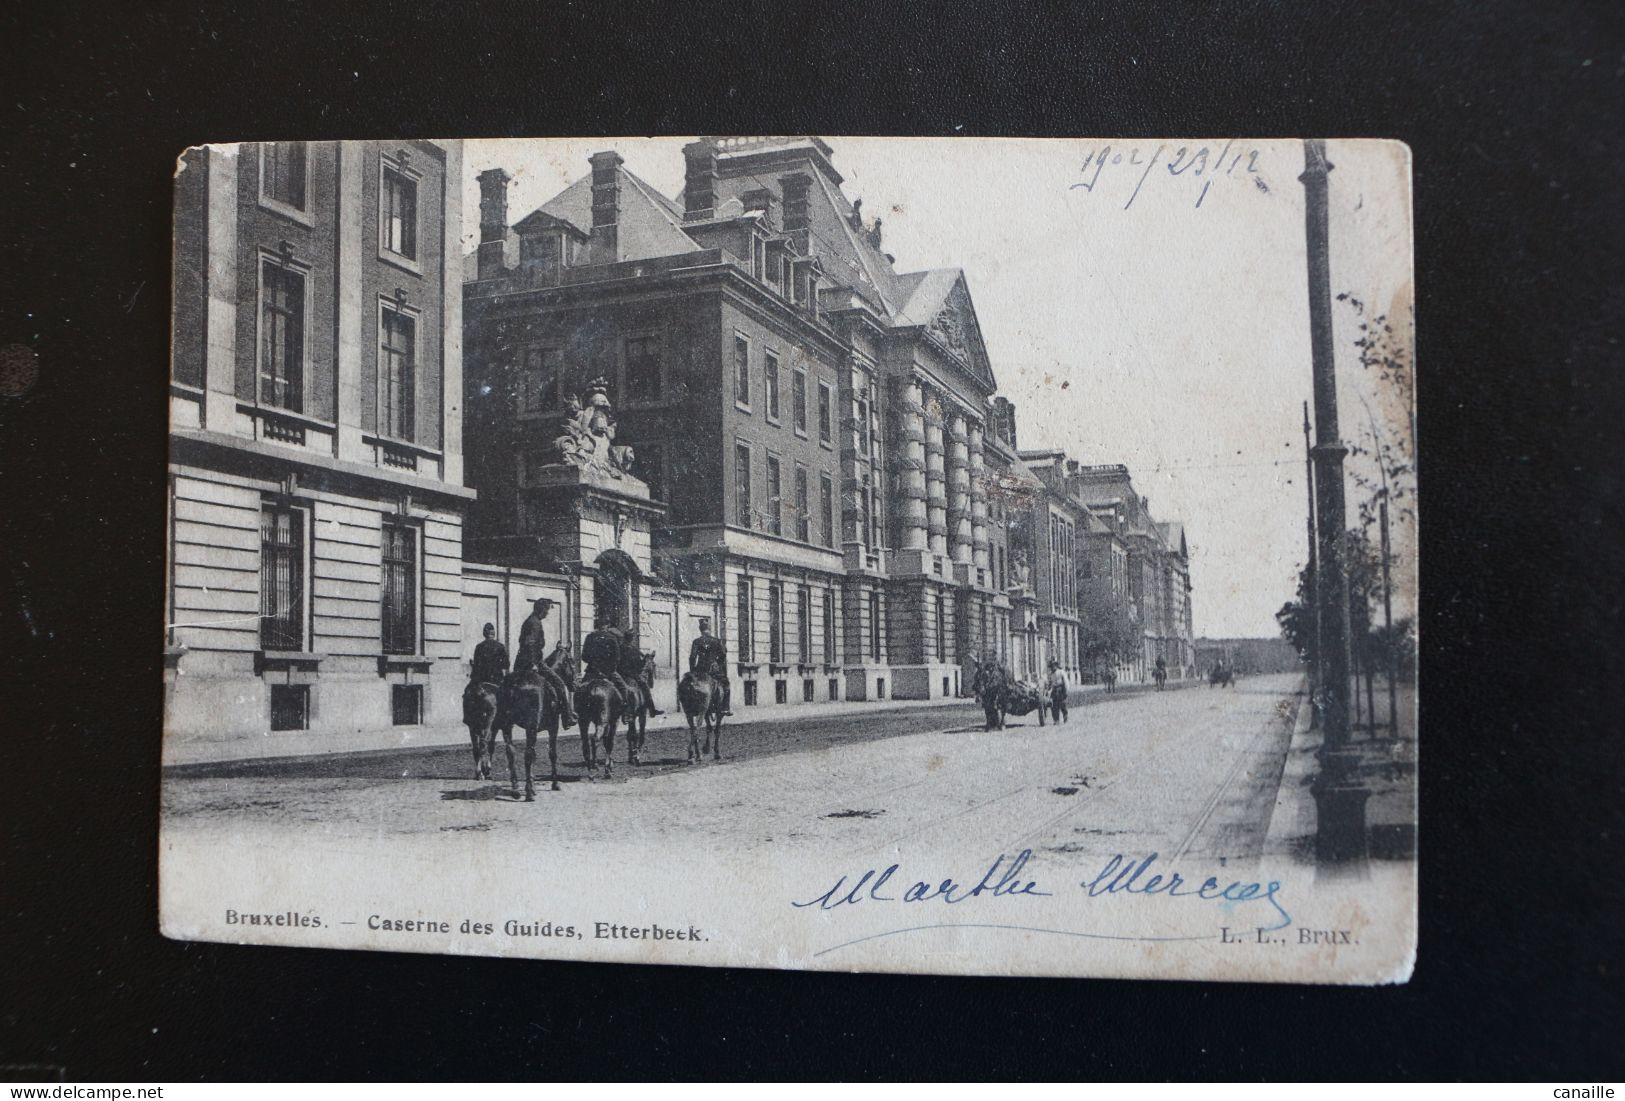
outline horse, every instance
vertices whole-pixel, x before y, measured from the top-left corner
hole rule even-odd
[[[628,747],[628,764],[641,764],[640,754],[646,738],[646,727],[652,706],[652,685],[655,679],[658,665],[653,651],[642,651],[641,664],[633,689],[637,698],[635,707],[629,709],[624,717]]]
[[[509,673],[497,694],[497,713],[486,736],[482,764],[484,776],[488,779],[496,732],[500,729],[507,754],[513,793],[518,796],[518,783],[512,729],[517,724],[525,733],[525,802],[534,801],[535,795],[533,776],[537,732],[545,727],[549,736],[551,791],[561,791],[558,775],[557,746],[561,715],[555,694],[537,670],[531,669]],[[574,679],[574,660],[566,649],[559,647],[544,662],[568,684]]]
[[[612,775],[612,758],[616,729],[623,719],[627,721],[629,747],[642,743],[633,732],[633,722],[643,706],[641,699],[635,699],[631,689],[624,693],[605,677],[593,675],[583,680],[575,689],[574,697],[584,759],[590,780],[598,766],[597,744],[601,737],[604,749],[603,771],[606,778]]]
[[[1167,672],[1165,666],[1159,666],[1154,669],[1153,676],[1157,691],[1163,691],[1167,680]]]
[[[494,736],[493,726],[500,709],[500,686],[482,682],[471,682],[463,695],[463,719],[471,738],[475,772],[474,779],[490,779]]]
[[[977,663],[971,686],[972,692],[983,708],[985,716],[985,731],[1004,730],[1006,721],[1006,691],[1009,682],[1007,673],[1002,667],[989,663]]]
[[[698,674],[691,672],[684,676],[678,687],[678,699],[690,731],[688,762],[703,761],[705,752],[710,751],[714,761],[720,761],[720,734],[723,716],[723,699],[721,686],[712,673],[706,671]],[[706,732],[705,743],[701,748],[699,741],[699,726],[703,723]]]
[[[1117,680],[1117,673],[1115,667],[1108,666],[1103,670],[1102,679],[1107,694],[1114,694]]]
[[[1214,667],[1210,673],[1209,680],[1210,687],[1225,686],[1234,687],[1234,679],[1233,672],[1227,666],[1219,665]]]

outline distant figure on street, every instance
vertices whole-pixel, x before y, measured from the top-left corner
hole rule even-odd
[[[721,688],[723,704],[722,716],[731,716],[731,684],[728,676],[726,651],[723,642],[711,633],[711,622],[709,618],[700,618],[698,626],[700,634],[692,641],[689,657],[689,671],[695,675],[709,675],[717,681]]]
[[[1159,656],[1156,661],[1154,672],[1154,680],[1158,691],[1163,690],[1167,677],[1167,666],[1164,658]]]
[[[536,672],[555,692],[564,728],[576,725],[570,689],[562,678],[546,662],[545,616],[558,602],[543,597],[534,599],[532,612],[521,625],[517,656],[514,663],[514,673]]]
[[[1060,723],[1068,716],[1067,699],[1067,680],[1058,660],[1052,658],[1048,663],[1049,673],[1046,682],[1046,692],[1054,721]]]

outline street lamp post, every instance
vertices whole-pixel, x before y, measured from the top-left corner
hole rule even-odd
[[[1363,872],[1367,855],[1365,805],[1370,793],[1361,784],[1358,753],[1350,746],[1351,643],[1345,541],[1344,459],[1349,450],[1341,443],[1338,421],[1329,264],[1328,177],[1333,166],[1326,160],[1324,140],[1304,140],[1305,170],[1299,178],[1305,188],[1307,266],[1316,438],[1313,454],[1316,476],[1318,554],[1316,576],[1316,604],[1320,638],[1320,686],[1323,747],[1320,753],[1320,771],[1312,790],[1317,806],[1316,857],[1322,868]]]
[[[1307,583],[1304,596],[1310,608],[1312,628],[1309,675],[1311,718],[1311,729],[1318,729],[1321,724],[1321,705],[1319,695],[1321,676],[1321,649],[1322,645],[1319,602],[1317,593],[1318,575],[1314,463],[1309,415],[1309,404],[1306,400],[1303,405],[1306,475],[1308,553]]]

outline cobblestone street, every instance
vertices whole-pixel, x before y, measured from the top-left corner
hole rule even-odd
[[[670,717],[649,734],[642,767],[626,767],[624,741],[617,745],[615,780],[583,781],[579,738],[572,732],[559,740],[563,791],[551,793],[542,779],[535,804],[513,801],[500,748],[493,782],[473,780],[471,754],[463,747],[190,767],[171,771],[164,790],[168,835],[225,830],[250,843],[312,833],[331,841],[410,836],[426,841],[481,833],[481,847],[543,844],[551,851],[590,847],[604,839],[668,839],[686,846],[775,851],[791,845],[861,860],[907,847],[946,848],[972,843],[991,852],[1030,849],[1044,862],[1082,863],[1113,852],[1151,852],[1229,862],[1258,856],[1268,826],[1296,703],[1297,677],[1245,679],[1236,689],[1193,688],[1103,697],[1073,708],[1069,723],[1039,727],[1034,715],[1013,722],[1005,732],[985,733],[972,703],[825,719],[728,725],[721,764],[685,765],[683,735]],[[545,778],[545,739],[538,771]]]

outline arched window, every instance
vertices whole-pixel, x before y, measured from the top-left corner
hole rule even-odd
[[[614,627],[635,630],[639,621],[638,609],[639,571],[635,562],[622,551],[611,549],[603,552],[596,561],[597,573],[594,578],[594,628]]]

